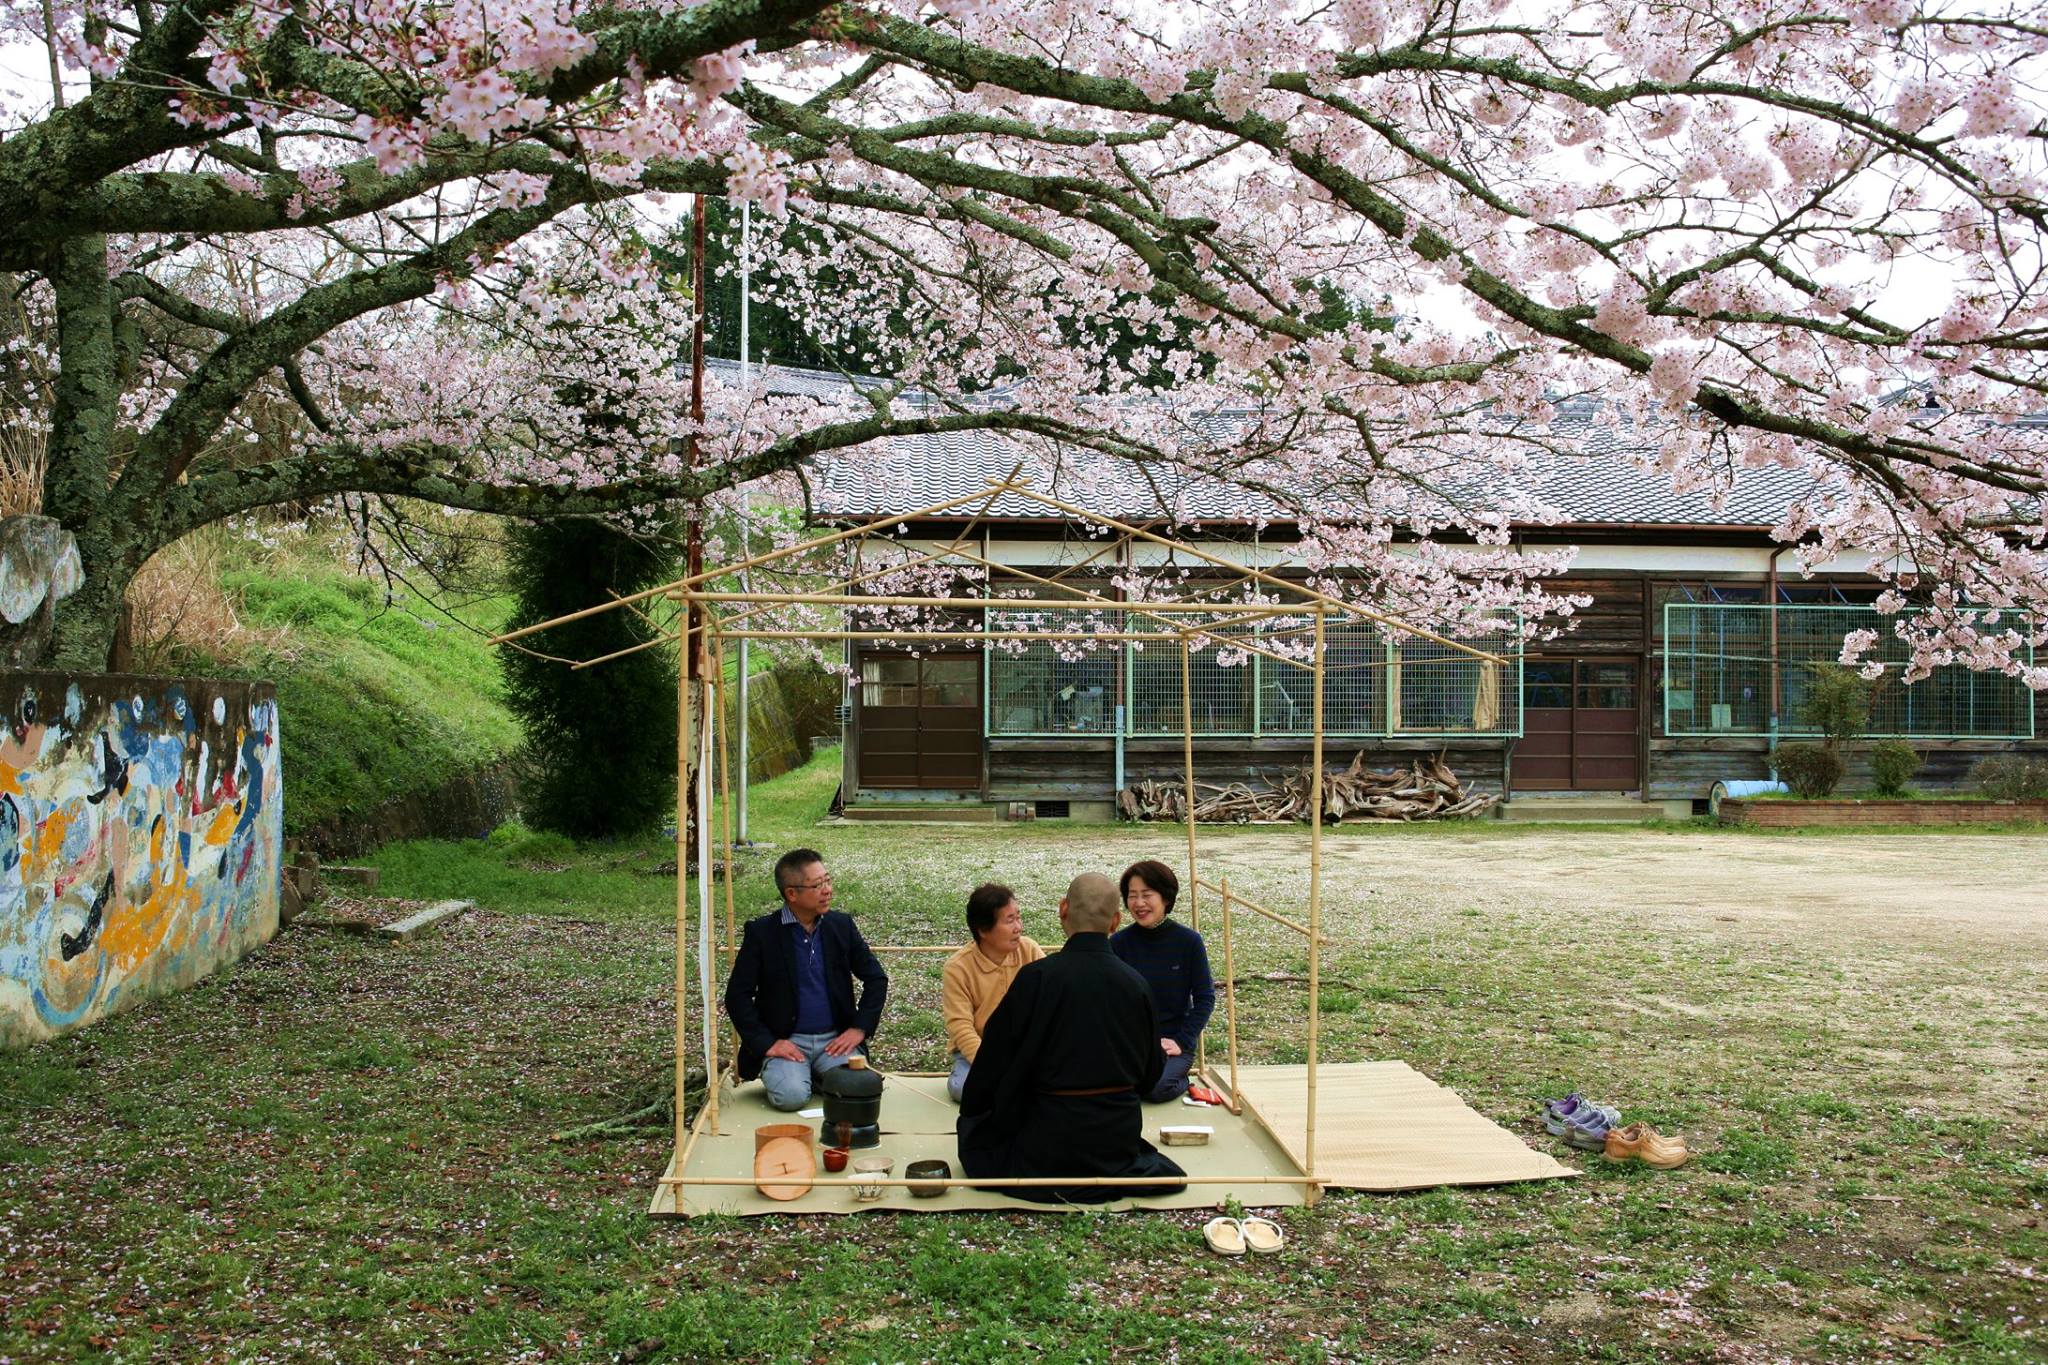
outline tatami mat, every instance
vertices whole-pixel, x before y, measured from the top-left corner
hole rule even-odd
[[[796,1200],[781,1203],[762,1196],[750,1185],[658,1186],[649,1212],[659,1215],[909,1212],[938,1213],[978,1210],[1062,1212],[1067,1206],[1038,1204],[987,1191],[956,1187],[937,1197],[919,1198],[903,1187],[890,1188],[879,1202],[855,1202],[849,1187],[849,1173],[827,1174],[820,1167],[814,1190]],[[1158,1146],[1161,1125],[1202,1124],[1217,1130],[1208,1146],[1171,1148],[1169,1155],[1192,1175],[1299,1176],[1300,1172],[1274,1140],[1250,1116],[1233,1116],[1227,1109],[1194,1107],[1175,1103],[1145,1106],[1145,1136]],[[931,1157],[946,1160],[959,1175],[954,1126],[958,1110],[944,1095],[944,1078],[890,1077],[883,1097],[881,1146],[853,1154],[893,1157],[899,1179],[910,1162]],[[689,1176],[752,1177],[756,1127],[776,1123],[819,1122],[771,1110],[758,1082],[722,1090],[717,1133],[706,1131],[690,1150]],[[1305,1203],[1305,1192],[1299,1184],[1244,1183],[1189,1185],[1184,1192],[1086,1207],[1115,1209],[1211,1207],[1232,1196],[1248,1207],[1277,1207]]]
[[[1396,1192],[1447,1185],[1484,1185],[1573,1176],[1577,1171],[1530,1147],[1406,1064],[1392,1061],[1318,1066],[1317,1172],[1328,1187]],[[1240,1067],[1246,1114],[1174,1104],[1146,1106],[1146,1136],[1157,1144],[1162,1124],[1207,1124],[1217,1131],[1206,1147],[1175,1147],[1169,1153],[1192,1175],[1293,1176],[1305,1152],[1307,1077],[1305,1066]],[[658,1186],[649,1211],[656,1215],[1004,1211],[1062,1211],[1065,1206],[1033,1204],[994,1192],[955,1187],[937,1198],[918,1198],[899,1186],[874,1203],[855,1202],[846,1176],[821,1170],[811,1192],[792,1202],[769,1201],[749,1185]],[[869,1153],[894,1157],[896,1177],[914,1160],[940,1157],[958,1169],[953,1125],[958,1111],[945,1097],[943,1078],[891,1077],[884,1096],[882,1145]],[[717,1132],[705,1131],[690,1151],[688,1176],[751,1179],[755,1128],[773,1123],[808,1122],[770,1109],[758,1082],[723,1089]],[[1302,1204],[1300,1185],[1247,1182],[1189,1186],[1183,1193],[1099,1206],[1113,1209],[1210,1207],[1232,1196],[1248,1207]]]
[[[1526,1145],[1519,1137],[1475,1112],[1454,1092],[1433,1082],[1401,1061],[1317,1066],[1316,1174],[1330,1187],[1386,1192],[1454,1185],[1483,1185],[1574,1176],[1579,1172]],[[1299,1162],[1305,1158],[1307,1067],[1297,1066],[1239,1067],[1239,1082],[1245,1100]]]

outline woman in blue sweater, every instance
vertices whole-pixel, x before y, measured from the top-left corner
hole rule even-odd
[[[1179,890],[1177,875],[1157,860],[1143,860],[1128,866],[1119,879],[1120,894],[1133,923],[1112,936],[1109,944],[1116,955],[1145,978],[1154,1000],[1165,1067],[1159,1082],[1143,1099],[1153,1103],[1172,1100],[1185,1093],[1198,1039],[1214,1008],[1215,992],[1205,945],[1199,933],[1169,918]]]

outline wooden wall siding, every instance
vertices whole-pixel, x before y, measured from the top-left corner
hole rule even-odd
[[[1053,739],[999,738],[989,740],[989,795],[994,800],[1062,799],[1103,800],[1114,796],[1114,743],[1106,739]],[[1334,744],[1326,746],[1326,762],[1333,767],[1344,765],[1363,747],[1368,766],[1385,769],[1405,765],[1420,756],[1441,751],[1463,782],[1489,792],[1501,791],[1503,750],[1501,741],[1466,741],[1456,746],[1417,740],[1373,740],[1369,746]],[[1293,739],[1197,739],[1195,761],[1197,781],[1249,781],[1264,774],[1300,768],[1310,760],[1310,746]],[[1180,741],[1126,741],[1124,767],[1125,781],[1181,782],[1184,772]]]
[[[1763,739],[1679,739],[1659,739],[1651,743],[1649,799],[1705,799],[1714,781],[1768,779],[1767,744]],[[2048,758],[2048,739],[2021,744],[1992,741],[1914,741],[1914,747],[1922,756],[1923,766],[1910,785],[1928,793],[1970,790],[1968,772],[1977,761],[1990,755],[2018,751],[2034,757]],[[1851,795],[1869,791],[1871,781],[1867,755],[1872,743],[1865,741],[1850,745],[1841,793]]]
[[[1640,576],[1568,576],[1545,585],[1551,595],[1585,594],[1594,598],[1590,605],[1573,611],[1576,626],[1553,641],[1531,642],[1531,651],[1551,655],[1640,654],[1646,647],[1644,608],[1645,580]]]

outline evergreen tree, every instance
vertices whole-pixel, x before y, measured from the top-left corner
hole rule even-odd
[[[530,781],[523,801],[527,824],[582,839],[627,836],[657,828],[673,811],[677,737],[677,663],[670,650],[655,647],[583,671],[513,650],[507,656],[508,702],[526,728]],[[518,526],[512,538],[511,563],[519,595],[514,627],[553,619],[672,578],[674,566],[661,552],[599,520],[573,519]],[[571,659],[597,658],[645,641],[654,633],[637,613],[622,608],[551,628],[521,642],[536,652]]]

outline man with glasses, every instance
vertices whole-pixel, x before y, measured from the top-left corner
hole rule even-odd
[[[887,991],[887,976],[848,914],[830,914],[834,886],[820,854],[812,849],[793,849],[778,860],[773,871],[783,902],[780,908],[747,922],[725,993],[725,1007],[741,1038],[737,1073],[743,1081],[760,1077],[772,1106],[783,1111],[801,1110],[811,1098],[814,1077],[845,1064],[876,1032]],[[852,985],[856,977],[862,986],[857,1000]]]

